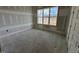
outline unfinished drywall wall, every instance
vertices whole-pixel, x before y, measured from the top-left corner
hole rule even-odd
[[[28,6],[0,6],[0,37],[5,36],[3,35],[7,35],[13,33],[19,32],[24,30],[27,29],[31,28],[32,24],[32,7]]]
[[[68,26],[70,14],[71,7],[69,7],[63,6],[65,7],[61,6],[63,7],[59,7],[57,20],[57,29],[60,31],[65,32],[66,35],[68,27]]]
[[[79,7],[75,6],[73,7],[72,7],[70,19],[69,24],[67,36],[68,44],[68,52],[74,53],[78,53],[79,51]]]

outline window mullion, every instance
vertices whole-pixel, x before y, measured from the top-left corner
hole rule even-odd
[[[44,24],[44,10],[43,8],[42,17],[42,24]]]
[[[50,7],[49,9],[49,14],[48,21],[48,25],[50,25]]]

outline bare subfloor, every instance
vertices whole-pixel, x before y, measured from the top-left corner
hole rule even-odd
[[[44,31],[32,29],[32,30],[25,31],[20,33],[18,33],[14,35],[9,36],[2,39],[1,40],[1,48],[2,52],[6,53],[4,52],[13,53],[22,53],[29,52],[27,53],[32,52],[39,53],[43,52],[41,53],[54,52],[67,52],[67,48],[66,41],[64,37],[58,34],[54,33],[52,33]]]

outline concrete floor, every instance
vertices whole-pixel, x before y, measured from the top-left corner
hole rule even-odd
[[[59,52],[63,53],[61,52],[67,52],[67,47],[65,37],[62,36],[58,34],[44,31],[32,29],[32,30],[25,31],[20,33],[15,34],[1,39],[1,48],[2,52],[7,53],[26,53],[24,52],[28,53],[26,52],[30,53],[29,52],[41,53],[54,52],[55,53],[56,52],[60,53]]]

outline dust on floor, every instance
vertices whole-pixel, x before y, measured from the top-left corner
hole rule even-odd
[[[33,29],[26,31],[15,34],[1,39],[1,49],[3,53],[33,53],[31,52],[38,53],[53,53],[51,52],[57,53],[55,52],[60,53],[65,52],[63,53],[67,52],[67,46],[66,42],[65,37],[62,36],[58,34],[51,32],[52,33],[48,32],[39,30]]]

